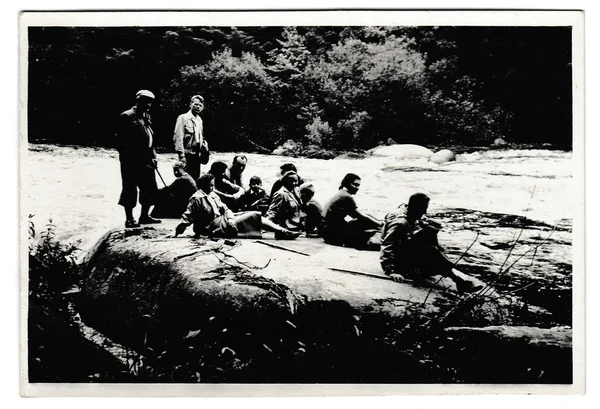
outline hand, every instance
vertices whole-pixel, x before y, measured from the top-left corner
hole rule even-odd
[[[405,282],[407,281],[404,276],[403,276],[400,274],[393,273],[395,274],[390,274],[389,277],[392,278],[393,281],[401,283],[401,282]]]
[[[186,230],[187,226],[184,224],[181,224],[177,225],[174,236],[172,237],[178,237],[176,236],[180,235]]]

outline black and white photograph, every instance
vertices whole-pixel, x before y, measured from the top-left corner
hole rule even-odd
[[[583,11],[334,11],[24,12],[20,15],[20,110],[21,394],[25,396],[126,396],[177,396],[183,388],[209,397],[213,386],[235,396],[273,395],[284,384],[299,393],[342,394],[359,390],[365,393],[583,393],[584,378]]]

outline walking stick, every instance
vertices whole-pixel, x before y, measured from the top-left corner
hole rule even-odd
[[[164,180],[157,167],[155,168],[154,168],[163,184],[166,188],[167,186]]]

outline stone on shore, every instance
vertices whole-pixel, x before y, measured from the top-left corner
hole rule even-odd
[[[457,160],[455,155],[452,151],[447,149],[443,149],[435,153],[429,157],[429,161],[433,163],[440,164],[448,163],[449,162]]]

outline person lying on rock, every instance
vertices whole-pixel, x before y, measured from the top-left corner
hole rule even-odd
[[[256,176],[251,176],[249,183],[249,188],[240,198],[240,205],[243,211],[259,211],[265,216],[269,206],[269,199],[266,192],[262,187],[262,181],[260,177]]]
[[[151,216],[159,218],[179,218],[186,209],[190,198],[198,189],[194,180],[185,170],[185,164],[178,162],[173,165],[173,172],[176,178],[170,185],[158,190],[156,202],[153,210]]]
[[[261,215],[258,211],[245,212],[234,214],[220,199],[214,191],[215,185],[215,177],[208,172],[197,180],[198,190],[190,199],[186,210],[183,214],[180,222],[176,228],[174,236],[176,237],[184,232],[188,226],[193,224],[194,234],[213,237],[232,238],[240,238],[247,237],[260,238],[262,229],[275,232],[280,239],[296,239],[300,233],[292,232],[275,224]]]
[[[315,189],[312,183],[304,183],[299,188],[300,197],[302,202],[304,216],[302,223],[307,237],[319,237],[322,224],[322,207],[318,202],[314,200]]]
[[[265,217],[281,227],[289,230],[298,232],[303,229],[302,222],[303,214],[301,210],[302,204],[297,188],[298,184],[298,175],[293,171],[288,171],[283,175],[282,182],[282,186],[274,195],[267,211]]]
[[[369,241],[381,228],[383,223],[375,218],[358,210],[356,203],[353,197],[358,191],[361,183],[360,177],[353,173],[347,173],[343,179],[338,191],[323,208],[323,222],[321,234],[325,242],[333,245],[351,247],[362,249],[369,248]],[[348,215],[352,220],[346,221]]]
[[[404,204],[400,205],[397,212],[388,213],[385,217],[382,233],[382,242],[380,250],[380,260],[383,272],[397,282],[402,282],[406,280],[421,281],[438,274],[451,279],[456,283],[459,292],[474,292],[479,290],[483,287],[466,280],[457,275],[458,271],[454,267],[454,263],[447,258],[437,240],[437,234],[441,226],[436,223],[423,221],[421,217],[426,214],[430,200],[428,196],[422,193],[415,193],[409,198],[408,205]]]
[[[246,192],[242,187],[237,185],[230,180],[227,175],[228,167],[223,161],[215,161],[208,172],[214,176],[215,184],[215,188],[214,190],[221,200],[227,207],[234,211],[240,210],[239,198]]]

